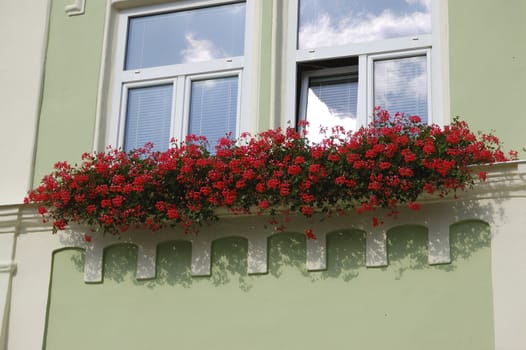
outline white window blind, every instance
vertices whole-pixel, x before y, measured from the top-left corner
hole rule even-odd
[[[427,123],[428,119],[428,85],[427,60],[426,56],[416,56],[403,58],[380,60],[374,61],[374,104],[383,108],[392,113],[402,112],[408,115],[417,115],[421,117],[423,123]]]
[[[188,133],[204,136],[207,138],[212,149],[220,138],[224,137],[230,131],[235,138],[236,134],[237,110],[238,102],[238,75],[231,77],[227,77],[195,81],[191,82],[191,99],[190,104],[189,127]]]
[[[129,88],[128,93],[127,108],[125,129],[124,148],[125,152],[140,147],[151,141],[154,145],[154,150],[162,151],[168,148],[170,136],[170,127],[172,106],[173,88],[172,84],[133,88]]]
[[[320,126],[328,128],[329,135],[333,126],[342,126],[348,131],[357,129],[357,119],[358,79],[355,74],[343,74],[345,75],[326,77],[310,77],[307,101],[306,119],[309,123],[308,134],[309,139],[314,142],[319,142],[324,137],[319,132]]]

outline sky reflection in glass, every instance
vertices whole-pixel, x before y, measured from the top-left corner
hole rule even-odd
[[[427,124],[428,118],[428,104],[427,61],[426,56],[418,56],[404,58],[374,61],[374,104],[393,113],[400,112],[406,113],[406,115],[416,115],[420,116],[423,122]]]
[[[431,33],[431,0],[300,0],[299,15],[298,48],[303,49],[325,47],[393,38],[411,36]]]
[[[327,135],[331,135],[331,129],[336,126],[342,126],[347,131],[354,131],[357,127],[357,110],[358,88],[358,80],[356,75],[343,75],[334,77],[310,78],[307,100],[306,120],[309,122],[308,133],[309,140],[316,143],[321,142],[324,137],[323,133],[320,133],[320,127],[327,128]]]
[[[244,51],[245,3],[235,3],[226,5],[202,8],[155,15],[130,18],[129,23],[129,30],[127,44],[125,68],[127,70],[185,63],[202,62],[220,58],[242,56]]]

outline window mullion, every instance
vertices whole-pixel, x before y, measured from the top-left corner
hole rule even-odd
[[[372,90],[370,88],[371,84],[368,72],[368,61],[366,55],[360,55],[358,62],[358,92],[357,113],[357,117],[358,127],[365,126],[368,122],[369,113],[370,110],[368,102]]]
[[[238,73],[238,83],[236,113],[237,117],[236,121],[236,125],[239,125],[236,129],[236,133],[235,137],[240,137],[241,133],[250,130],[250,122],[249,118],[242,116],[242,112],[243,113],[247,114],[248,110],[246,103],[246,99],[242,92],[243,89],[239,87],[248,86],[248,83],[245,83],[246,79],[246,75],[244,69]]]
[[[179,141],[183,140],[185,133],[184,125],[187,118],[187,112],[185,112],[186,107],[185,92],[186,88],[185,83],[186,80],[185,76],[179,76],[174,83],[175,87],[174,104],[174,108],[172,118],[172,134],[175,139]]]
[[[119,110],[118,123],[114,124],[117,130],[111,134],[116,136],[113,140],[113,146],[118,147],[123,147],[124,141],[124,133],[126,121],[126,117],[127,109],[126,107],[128,102],[128,87],[124,83],[121,87],[120,103],[119,104],[120,108]],[[112,143],[110,140],[110,145]]]

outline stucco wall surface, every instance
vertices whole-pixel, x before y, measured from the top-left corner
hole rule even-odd
[[[526,145],[524,134],[526,127],[526,114],[522,106],[526,92],[526,42],[523,38],[526,34],[526,0],[504,0],[500,1],[486,0],[454,0],[449,2],[450,84],[451,114],[460,116],[470,124],[474,130],[490,131],[495,130],[508,149],[522,150]],[[523,158],[525,153],[521,152]]]
[[[83,152],[91,151],[93,143],[99,78],[106,3],[105,1],[86,1],[85,14],[78,16],[68,16],[65,12],[65,6],[72,4],[71,0],[52,0],[49,29],[49,40],[46,55],[45,75],[43,83],[43,93],[37,140],[34,182],[39,183],[41,178],[51,171],[53,163],[64,160],[78,161]]]
[[[41,85],[44,62],[45,45],[47,36],[48,10],[49,0],[1,0],[0,5],[0,122],[0,158],[2,162],[2,171],[0,175],[0,205],[20,204],[31,184],[35,135],[37,128],[37,118],[40,106]]]

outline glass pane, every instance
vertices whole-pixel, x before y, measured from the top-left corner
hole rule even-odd
[[[307,100],[306,119],[309,123],[308,132],[308,137],[310,141],[319,142],[325,137],[320,132],[320,127],[328,128],[328,134],[331,134],[331,128],[335,126],[342,126],[347,131],[357,130],[357,116],[358,80],[356,75],[352,75],[348,74],[335,77],[311,78],[309,84]]]
[[[232,77],[220,78],[197,81],[192,81],[191,92],[189,128],[189,134],[193,134],[207,137],[212,150],[220,138],[224,137],[227,133],[231,132],[236,137],[237,108],[238,100],[238,76]]]
[[[163,85],[128,89],[128,98],[125,129],[124,148],[127,151],[143,146],[149,142],[154,143],[154,150],[162,151],[167,149],[170,141],[170,129],[173,89],[172,83],[167,85]]]
[[[419,115],[424,123],[428,121],[428,84],[427,61],[426,56],[418,56],[416,57],[403,58],[374,61],[374,104],[387,110],[393,114],[397,112],[403,112],[409,115]]]
[[[298,48],[302,49],[324,47],[371,41],[431,33],[431,0],[300,0],[299,13]]]
[[[198,62],[227,57],[242,56],[244,49],[245,3],[237,3],[227,5],[204,8],[140,17],[130,18],[129,23],[125,69],[127,70],[175,64]]]

